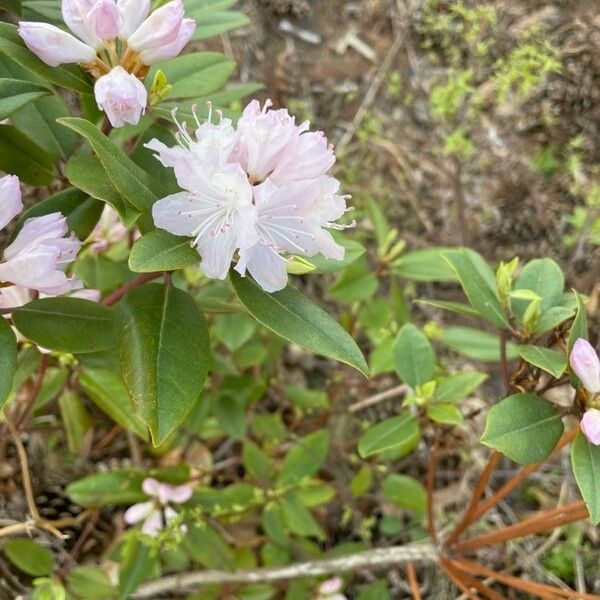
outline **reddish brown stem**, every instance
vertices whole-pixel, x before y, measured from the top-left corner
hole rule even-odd
[[[489,600],[506,600],[506,598],[499,593],[489,587],[483,582],[478,580],[477,578],[462,572],[453,566],[452,560],[448,562],[454,569],[454,574],[461,576],[464,583],[478,591],[482,595]]]
[[[163,272],[155,272],[151,273],[145,273],[140,275],[122,286],[109,295],[103,300],[103,304],[107,306],[111,306],[117,303],[121,298],[134,289],[163,275]]]
[[[453,567],[455,566],[446,559],[441,559],[441,564],[442,568],[446,574],[457,587],[472,600],[481,600],[480,596],[469,588],[464,580],[464,574]]]
[[[47,361],[48,359],[46,354],[42,354],[36,377],[28,397],[24,408],[20,416],[15,423],[15,427],[18,431],[27,420],[32,410],[41,389],[47,367]]]
[[[407,576],[408,582],[410,586],[413,600],[422,600],[420,589],[416,574],[415,568],[412,562],[409,562],[407,566]]]
[[[427,474],[427,509],[428,527],[431,538],[434,544],[437,544],[437,533],[435,524],[435,520],[433,500],[433,495],[435,487],[435,478],[437,467],[437,458],[438,448],[436,444],[431,448],[431,453],[429,458]]]

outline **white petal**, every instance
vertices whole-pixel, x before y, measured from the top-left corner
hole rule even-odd
[[[267,292],[274,292],[285,288],[288,279],[285,260],[276,252],[262,243],[258,243],[250,248],[240,252],[240,259],[234,269],[244,276],[246,270],[250,273],[257,283]]]
[[[147,495],[152,496],[158,497],[160,489],[161,483],[157,480],[153,478],[145,478],[142,483],[142,489]]]
[[[141,503],[135,504],[130,507],[125,511],[124,515],[124,519],[127,524],[134,524],[139,522],[143,520],[150,515],[153,510],[154,506],[153,500]]]
[[[163,527],[162,516],[160,511],[157,509],[150,514],[144,523],[142,527],[142,532],[153,537],[157,535]]]
[[[206,237],[198,243],[197,249],[200,254],[201,258],[200,268],[207,277],[215,279],[225,279],[229,270],[237,244],[237,233],[232,227],[228,231],[222,232],[214,237]]]

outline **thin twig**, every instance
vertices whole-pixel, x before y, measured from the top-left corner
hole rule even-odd
[[[412,562],[409,562],[406,569],[408,582],[410,586],[413,600],[422,600],[418,580],[416,574],[415,568]]]
[[[206,584],[274,582],[275,581],[342,573],[367,568],[379,568],[410,563],[435,564],[438,560],[437,551],[432,544],[410,544],[406,545],[374,549],[337,558],[304,562],[278,568],[271,568],[248,570],[240,570],[236,572],[208,570],[184,573],[165,577],[142,585],[132,597],[136,599],[157,597],[166,592],[170,593],[194,590]]]
[[[124,296],[129,292],[137,287],[153,280],[163,275],[163,272],[155,272],[151,273],[146,273],[142,274],[128,282],[110,294],[103,300],[103,304],[107,306],[111,306],[115,304]]]
[[[478,594],[470,590],[463,580],[463,574],[453,567],[452,563],[446,559],[442,559],[441,564],[443,569],[446,574],[457,587],[471,600],[481,600]]]
[[[358,412],[364,409],[386,400],[397,397],[406,392],[407,388],[406,384],[401,384],[389,389],[352,404],[347,408],[348,412],[353,413]]]
[[[507,394],[510,392],[511,386],[509,371],[508,367],[507,352],[507,332],[501,329],[499,337],[499,343],[500,359],[502,374],[503,379],[505,387],[505,391]]]
[[[427,475],[427,523],[431,539],[433,540],[434,544],[437,544],[437,535],[434,512],[433,497],[435,486],[435,477],[437,466],[437,456],[438,450],[437,445],[434,445],[431,450],[428,464]]]
[[[46,354],[42,354],[39,365],[36,377],[27,399],[25,406],[21,414],[17,419],[14,426],[18,431],[27,420],[34,406],[36,400],[41,390],[48,363],[48,358]]]

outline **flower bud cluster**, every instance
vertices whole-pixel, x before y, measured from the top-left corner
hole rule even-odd
[[[29,49],[47,64],[54,67],[66,63],[79,63],[97,79],[94,90],[99,109],[104,111],[114,127],[137,123],[147,104],[147,92],[142,82],[151,64],[177,56],[192,38],[196,27],[196,20],[184,17],[183,0],[171,0],[150,14],[150,0],[62,0],[62,15],[65,23],[75,35],[48,23],[23,21],[19,23],[19,34]]]
[[[580,338],[574,344],[571,352],[569,361],[572,369],[589,395],[587,409],[584,414],[580,424],[582,431],[590,443],[596,445],[600,445],[600,411],[596,406],[595,395],[600,393],[600,360],[596,351],[593,347],[587,340]]]
[[[243,276],[247,271],[269,293],[284,288],[287,282],[286,254],[311,257],[319,253],[330,259],[342,260],[345,249],[335,241],[328,229],[345,228],[335,223],[346,211],[346,197],[339,194],[340,182],[327,174],[335,161],[333,149],[322,132],[310,132],[308,122],[297,125],[286,109],[270,110],[268,101],[262,109],[257,101],[252,101],[245,109],[235,128],[230,120],[221,118],[216,125],[209,121],[202,124],[196,118],[196,131],[190,134],[185,123],[178,123],[178,146],[169,147],[155,138],[147,144],[164,166],[173,168],[179,186],[184,190],[158,201],[152,208],[155,226],[177,235],[190,237],[201,258],[200,267],[207,277],[224,279],[236,255],[236,270]]]

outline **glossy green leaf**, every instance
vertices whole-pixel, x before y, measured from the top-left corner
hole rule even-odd
[[[123,378],[132,400],[134,411],[148,424],[154,445],[162,443],[172,431],[182,424],[200,396],[210,360],[210,351],[207,327],[203,316],[195,302],[187,293],[174,287],[157,284],[148,284],[131,291],[119,304],[119,310],[121,327],[120,355]]]
[[[4,317],[0,317],[0,410],[10,395],[13,386],[13,382],[17,368],[17,344],[14,332]]]
[[[18,34],[16,26],[5,22],[0,22],[0,54],[4,54],[12,60],[28,70],[34,73],[46,81],[76,91],[91,94],[93,90],[89,77],[78,67],[51,67],[47,65],[34,55],[25,45]]]
[[[13,126],[0,124],[0,171],[18,175],[23,182],[36,186],[42,186],[49,185],[54,179],[53,157]]]
[[[383,481],[382,486],[383,493],[391,500],[400,507],[409,509],[414,511],[423,512],[426,510],[427,498],[427,493],[425,488],[422,483],[409,476],[401,474],[391,474]]]
[[[416,250],[402,255],[397,265],[394,269],[397,274],[405,278],[417,281],[429,282],[444,281],[456,281],[457,277],[455,272],[443,257],[443,253],[452,249],[444,247],[436,247]]]
[[[96,302],[70,297],[53,297],[36,300],[14,311],[12,316],[14,325],[23,336],[42,347],[62,352],[77,353],[84,353],[110,349],[116,346],[115,320],[113,310]]]
[[[443,255],[455,271],[467,296],[472,307],[484,318],[498,327],[508,327],[509,323],[495,291],[495,285],[490,287],[489,276],[485,277],[481,272],[481,265],[476,263],[468,251],[462,249],[454,251],[447,251]]]
[[[281,469],[277,482],[278,486],[284,486],[293,484],[298,482],[302,479],[316,473],[321,467],[326,458],[329,447],[329,433],[325,430],[318,430],[298,440],[285,457]]]
[[[434,396],[435,401],[446,403],[456,402],[461,400],[469,395],[483,383],[488,378],[487,374],[476,371],[466,371],[464,372],[455,374],[437,380]]]
[[[249,277],[242,277],[231,271],[231,280],[237,296],[246,309],[262,324],[280,336],[311,351],[348,364],[367,375],[368,369],[366,362],[360,350],[350,335],[322,309],[303,296],[289,284],[284,290],[270,294],[264,291]]]
[[[427,417],[432,421],[440,424],[449,425],[457,425],[462,424],[464,419],[460,410],[455,404],[449,403],[436,402],[427,406],[426,413]]]
[[[559,303],[564,287],[564,276],[561,269],[557,263],[549,258],[538,258],[527,263],[516,280],[514,286],[515,290],[531,290],[541,298],[541,302],[540,306],[542,313]],[[513,311],[518,318],[522,318],[529,302],[515,299],[512,303],[512,307]]]
[[[395,369],[399,377],[406,383],[413,387],[423,384],[432,379],[436,365],[436,358],[432,347],[426,336],[413,324],[407,323],[399,330],[394,343],[394,359]]]
[[[60,118],[58,122],[78,133],[88,140],[100,161],[114,187],[134,208],[142,212],[150,210],[151,206],[162,194],[158,184],[144,171],[137,165],[119,148],[90,122],[80,118]]]
[[[519,355],[527,362],[545,371],[558,379],[564,372],[567,366],[567,361],[564,353],[548,348],[532,345],[520,345],[518,348]]]
[[[52,572],[54,564],[53,554],[47,548],[39,543],[29,539],[23,538],[9,540],[3,545],[2,550],[9,561],[25,573],[32,576],[37,577],[48,575]]]
[[[190,238],[174,235],[162,230],[155,230],[147,233],[137,240],[134,244],[129,257],[129,266],[133,272],[141,272],[171,271],[199,265],[200,259],[197,251],[190,246]]]
[[[117,373],[102,369],[84,369],[79,376],[79,382],[83,390],[100,410],[107,414],[113,421],[125,429],[133,432],[146,441],[148,437],[148,429],[140,417],[132,410],[131,401],[124,383]]]
[[[500,359],[500,342],[498,336],[474,328],[458,326],[451,326],[443,329],[441,336],[441,341],[460,354],[475,360],[485,362],[498,362]],[[518,357],[518,353],[516,345],[511,342],[507,343],[507,359],[513,359]]]
[[[553,329],[574,315],[573,309],[561,306],[554,306],[543,312],[540,317],[536,327],[536,334],[540,334],[545,333]]]
[[[590,519],[594,525],[600,524],[600,446],[596,446],[589,443],[583,434],[579,431],[572,445],[571,460],[574,475],[581,493],[583,499],[590,513]]]
[[[413,439],[419,432],[419,423],[418,419],[407,411],[396,416],[389,418],[369,428],[363,435],[359,441],[358,446],[358,453],[364,458],[383,451],[393,449],[404,444],[408,440]]]
[[[372,297],[378,289],[379,281],[374,273],[370,270],[369,266],[364,258],[359,258],[346,267],[329,290],[329,296],[341,302],[349,304],[360,301],[364,301]]]
[[[27,81],[5,78],[0,78],[0,121],[5,119],[10,115],[24,106],[40,98],[51,94],[52,92],[42,85]]]
[[[528,393],[519,393],[508,397],[492,407],[487,416],[486,427],[481,439],[482,443],[501,452],[519,464],[531,464],[545,459],[553,450],[565,429],[559,413],[552,403],[534,394]]]

